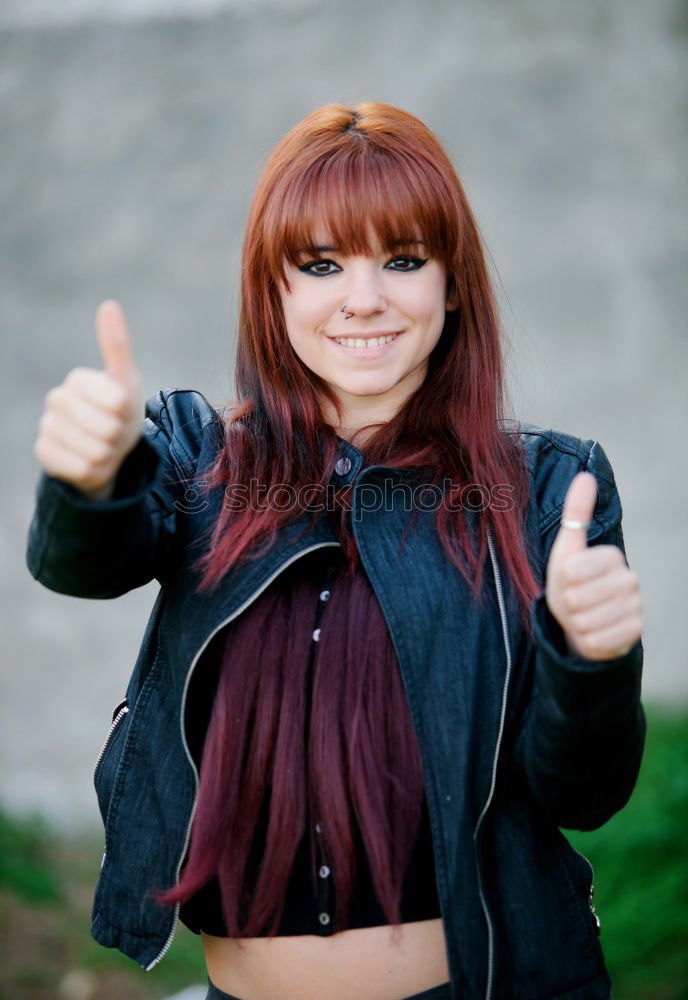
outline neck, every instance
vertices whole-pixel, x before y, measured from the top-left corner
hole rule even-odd
[[[394,418],[408,398],[410,393],[408,385],[399,385],[396,393],[386,392],[378,396],[370,395],[359,396],[338,392],[340,414],[328,399],[321,399],[324,420],[333,427],[339,437],[348,441],[358,447],[366,443],[380,427]],[[413,384],[411,391],[417,387]]]
[[[396,415],[397,409],[389,406],[389,402],[385,401],[385,406],[371,406],[370,399],[361,399],[359,406],[343,406],[341,417],[329,405],[326,410],[326,419],[334,428],[338,436],[357,447],[364,445],[376,432],[380,426],[390,421]]]

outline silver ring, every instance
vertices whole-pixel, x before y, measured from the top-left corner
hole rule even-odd
[[[584,522],[576,520],[570,519],[561,519],[561,527],[573,530],[586,530],[589,528],[590,522]]]

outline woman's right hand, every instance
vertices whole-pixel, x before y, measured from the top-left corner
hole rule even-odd
[[[144,405],[141,375],[135,365],[124,312],[117,301],[105,301],[98,307],[95,326],[105,369],[75,368],[69,372],[62,383],[46,394],[44,411],[39,421],[39,432],[33,447],[34,456],[49,475],[71,484],[93,501],[111,498],[118,471],[124,459],[141,437]]]

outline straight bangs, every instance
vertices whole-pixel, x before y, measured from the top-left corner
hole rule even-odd
[[[286,170],[273,190],[263,218],[263,242],[266,261],[275,281],[286,282],[284,263],[303,264],[304,252],[316,257],[323,241],[343,254],[372,254],[375,240],[390,254],[408,253],[436,258],[444,262],[450,273],[456,273],[460,259],[461,234],[459,228],[462,215],[457,192],[447,185],[445,173],[427,157],[414,155],[413,151],[385,149],[348,135],[349,142],[305,165],[296,162]]]

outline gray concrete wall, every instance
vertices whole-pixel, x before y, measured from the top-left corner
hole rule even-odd
[[[109,0],[97,6],[85,1],[4,0],[0,18],[0,308],[2,317],[4,466],[0,544],[4,633],[0,709],[0,799],[16,809],[37,806],[68,825],[97,822],[89,773],[127,680],[157,587],[152,584],[113,602],[80,601],[49,592],[31,580],[23,561],[38,466],[30,452],[45,392],[76,365],[99,365],[93,326],[94,307],[105,297],[118,297],[128,311],[147,394],[166,384],[197,388],[218,402],[230,394],[239,245],[248,203],[262,159],[285,130],[318,105],[335,100],[378,99],[405,107],[425,120],[445,142],[459,167],[494,262],[509,352],[514,411],[520,418],[601,440],[614,466],[623,500],[629,561],[641,574],[647,606],[645,696],[671,702],[688,699],[688,677],[682,640],[686,598],[686,335],[686,5],[678,0],[480,0],[381,0],[261,2]]]

